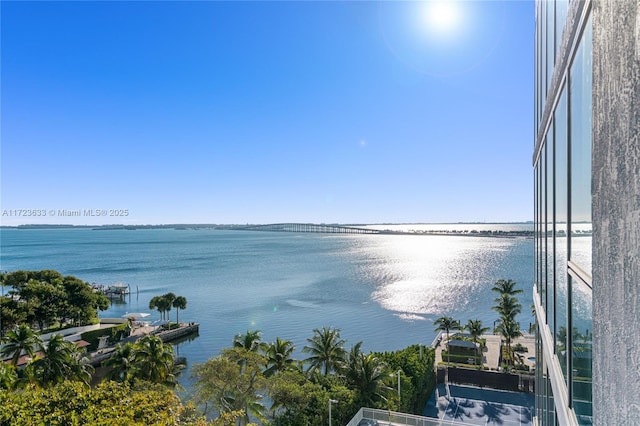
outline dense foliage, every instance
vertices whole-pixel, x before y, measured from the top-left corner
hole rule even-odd
[[[242,409],[247,415],[236,423],[243,426],[250,418],[278,426],[327,425],[330,398],[339,402],[332,404],[332,420],[338,424],[346,424],[362,406],[421,413],[435,385],[434,350],[415,345],[401,351],[365,354],[360,349],[362,342],[357,342],[348,352],[344,347],[345,341],[340,338],[340,330],[325,327],[314,331],[305,352],[311,355],[302,361],[291,358],[295,348],[290,341],[278,338],[272,343],[261,342],[261,332],[256,330],[235,336],[232,347],[222,351],[220,355],[193,367],[195,403],[223,414]],[[397,400],[397,371],[401,371],[402,401]],[[272,406],[263,406],[267,395]]]
[[[434,368],[435,360],[435,351],[430,348],[426,348],[420,345],[412,345],[402,350],[390,352],[386,352],[379,354],[381,358],[388,366],[391,372],[401,371],[401,399],[398,411],[421,414],[426,404],[436,385],[436,377]]]
[[[328,327],[314,330],[301,352],[308,354],[306,359],[293,359],[296,349],[290,340],[278,338],[272,342],[263,342],[259,329],[234,336],[231,347],[221,351],[220,355],[193,367],[194,390],[193,405],[183,405],[174,392],[181,369],[175,362],[171,346],[154,336],[146,336],[134,343],[117,344],[112,357],[103,363],[110,370],[105,381],[93,389],[89,387],[93,370],[81,349],[55,334],[45,343],[31,326],[36,323],[40,331],[48,327],[87,324],[96,318],[98,309],[106,309],[109,301],[80,279],[53,271],[18,271],[0,276],[2,285],[11,287],[8,296],[1,297],[3,342],[2,355],[10,361],[0,364],[0,424],[95,425],[226,425],[248,426],[251,420],[276,426],[320,426],[328,423],[330,407],[332,420],[338,424],[346,424],[362,406],[420,413],[435,385],[434,350],[417,345],[399,351],[380,353],[362,353],[360,341],[347,350],[339,329]],[[165,318],[175,306],[177,324],[179,309],[186,309],[187,301],[184,297],[168,293],[151,299],[150,308],[159,310]],[[94,347],[104,330],[95,330],[82,335]],[[126,331],[127,323],[109,330],[115,337]],[[17,368],[20,355],[28,355],[24,368]],[[219,416],[207,422],[204,415]],[[402,391],[400,395],[396,392],[399,379]]]
[[[0,319],[0,330],[1,334],[19,324],[37,325],[38,329],[42,331],[47,327],[56,326],[68,326],[90,324],[97,320],[97,311],[108,309],[109,301],[104,295],[94,292],[89,284],[73,276],[65,276],[54,270],[28,271],[21,270],[0,275],[0,285],[10,288],[7,295],[0,297],[0,308],[2,312]]]
[[[175,388],[178,384],[177,379],[183,367],[174,362],[173,347],[169,344],[164,344],[158,336],[146,336],[134,343],[119,344],[115,347],[114,354],[103,364],[110,369],[108,378],[115,381],[132,383],[136,380],[143,380],[171,388]]]
[[[46,389],[30,386],[18,392],[0,391],[0,425],[125,425],[130,426],[141,425],[206,425],[204,418],[190,405],[183,405],[175,393],[165,388],[141,383],[131,386],[125,383],[105,382],[92,389],[78,382],[65,382]]]

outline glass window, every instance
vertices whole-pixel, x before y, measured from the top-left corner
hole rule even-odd
[[[535,288],[539,293],[539,273],[538,264],[539,242],[538,223],[538,204],[539,200],[538,191],[538,165],[536,164],[534,171],[534,284]]]
[[[541,293],[540,291],[541,304],[545,312],[545,324],[548,312],[546,304],[546,299],[547,267],[546,263],[547,255],[547,249],[546,226],[547,222],[546,215],[547,208],[546,207],[547,202],[546,197],[546,170],[547,166],[546,155],[546,145],[543,145],[540,157],[540,180],[541,184],[540,193],[540,230],[541,236],[540,259],[541,274],[540,279]]]
[[[546,4],[546,56],[547,70],[546,91],[548,92],[552,80],[554,67],[555,51],[554,32],[555,28],[554,19],[554,1],[547,1]]]
[[[546,304],[547,324],[552,335],[555,339],[555,314],[554,303],[555,295],[554,272],[555,265],[554,252],[555,239],[554,238],[554,217],[553,213],[554,203],[554,181],[553,177],[554,165],[554,154],[553,122],[546,137],[545,148],[547,154],[546,175],[546,239],[547,243],[546,250]]]
[[[567,17],[568,9],[568,0],[555,0],[555,52],[556,56],[559,54],[563,31],[565,22]]]
[[[540,60],[541,58],[540,67],[541,74],[540,79],[540,88],[541,110],[540,115],[542,116],[543,107],[545,103],[546,99],[546,93],[547,83],[546,70],[547,70],[545,49],[546,47],[546,1],[541,1],[541,13],[539,22],[541,23],[540,30]]]
[[[566,337],[568,318],[567,305],[568,307],[567,268],[567,214],[568,204],[567,195],[568,183],[567,179],[568,173],[567,146],[567,104],[566,87],[563,87],[554,115],[555,143],[555,177],[554,181],[555,193],[555,226],[556,230],[555,249],[555,264],[556,300],[555,304],[556,314],[555,320],[556,328],[555,332],[556,338],[556,351],[566,383],[567,377],[567,341]]]
[[[555,414],[554,397],[551,385],[549,378],[549,373],[547,373],[547,378],[546,382],[547,388],[547,401],[546,405],[547,407],[546,416],[546,420],[545,425],[550,425],[550,426],[555,424]]]
[[[571,220],[570,260],[576,264],[584,271],[591,275],[591,233],[592,229],[591,216],[591,108],[592,68],[591,19],[589,18],[579,47],[570,70],[570,112],[571,134],[570,148],[571,174]]]
[[[585,25],[584,32],[570,71],[570,222],[569,259],[589,275],[584,279],[590,279],[591,273],[591,141],[592,44],[591,17]],[[570,322],[571,332],[570,340],[571,358],[570,362],[572,383],[572,405],[580,424],[591,424],[592,402],[592,353],[591,349],[592,311],[592,299],[590,283],[584,281],[572,271],[569,283],[571,306]]]
[[[591,425],[592,413],[592,299],[590,288],[578,278],[571,276],[572,300],[572,349],[571,353],[572,359],[572,403],[580,425]]]

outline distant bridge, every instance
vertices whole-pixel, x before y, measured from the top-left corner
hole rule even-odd
[[[330,225],[322,224],[299,223],[281,223],[277,224],[239,226],[231,228],[237,230],[262,231],[281,232],[319,233],[344,234],[380,234],[384,232],[374,229],[357,227],[355,226]]]

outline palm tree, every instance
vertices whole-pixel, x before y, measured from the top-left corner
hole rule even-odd
[[[186,309],[187,305],[187,299],[183,296],[177,296],[173,301],[172,305],[176,308],[176,323],[179,323],[179,310],[182,309],[182,310]]]
[[[71,366],[71,374],[74,379],[81,381],[87,385],[90,385],[95,370],[91,364],[91,362],[84,351],[84,349],[77,348],[74,343],[74,349],[71,354],[72,361]]]
[[[468,331],[477,347],[478,347],[478,338],[491,329],[488,327],[483,327],[481,320],[478,319],[474,320],[469,320],[465,327],[466,330]]]
[[[321,329],[313,329],[314,336],[306,341],[310,344],[303,348],[302,352],[311,354],[311,356],[304,361],[310,364],[309,372],[315,371],[317,368],[324,367],[324,375],[326,376],[332,370],[337,369],[344,360],[345,352],[344,345],[346,341],[340,337],[340,330],[329,327],[324,327]]]
[[[160,305],[161,305],[161,297],[159,296],[153,296],[149,302],[149,309],[157,309],[161,315],[161,319],[164,319],[163,312]]]
[[[263,346],[261,339],[261,331],[259,330],[251,331],[247,330],[246,334],[238,334],[234,337],[233,342],[233,347],[240,347],[245,349],[249,351],[256,352]]]
[[[109,373],[107,374],[107,378],[119,382],[124,382],[130,378],[134,365],[134,359],[135,351],[134,344],[130,343],[124,344],[120,343],[116,345],[113,355],[103,363],[105,367],[109,368]]]
[[[514,295],[523,293],[522,289],[515,290],[516,282],[511,280],[498,280],[492,288],[491,290],[496,292],[501,295],[506,294],[510,296],[514,296]]]
[[[513,320],[505,319],[500,321],[496,329],[505,341],[507,347],[508,359],[508,363],[512,363],[513,356],[511,348],[511,344],[514,339],[518,337],[522,336],[519,323]]]
[[[278,336],[275,342],[269,345],[265,350],[266,362],[267,367],[264,374],[267,378],[279,372],[280,372],[292,369],[292,366],[295,361],[291,356],[295,349],[293,343],[289,340],[281,340]]]
[[[348,380],[359,393],[360,401],[360,405],[367,406],[375,406],[376,402],[381,400],[386,401],[387,399],[385,395],[392,389],[384,382],[388,377],[386,365],[383,361],[373,354],[366,355],[358,351],[351,351],[355,358],[349,360],[349,367],[346,371],[346,375]]]
[[[173,292],[169,292],[161,296],[162,302],[162,304],[165,310],[166,314],[166,319],[169,320],[169,314],[174,302],[176,298],[176,296]]]
[[[447,335],[447,341],[450,337],[450,330],[461,330],[460,323],[449,316],[444,316],[439,318],[434,321],[434,325],[439,326],[434,330],[439,331],[445,331]],[[450,363],[449,349],[447,351],[447,355],[448,359],[447,362]]]
[[[499,313],[502,320],[514,320],[516,315],[520,313],[523,306],[519,303],[517,298],[505,293],[501,295],[495,299],[496,305],[491,308]]]
[[[537,322],[536,315],[535,306],[533,303],[531,306],[530,304],[531,314],[533,318],[533,322],[531,324],[530,322],[529,330],[529,334],[533,334],[536,331],[537,327]]]
[[[357,369],[356,363],[359,358],[361,354],[361,347],[364,341],[360,341],[353,345],[352,345],[350,351],[345,355],[345,359],[339,369],[342,370],[348,375],[348,371]]]
[[[16,366],[20,357],[23,352],[30,357],[33,358],[36,350],[41,344],[40,336],[29,326],[25,324],[20,324],[12,330],[8,332],[3,340],[4,345],[1,350],[0,353],[3,357],[11,357],[11,362],[14,367]]]
[[[173,352],[171,345],[165,345],[159,337],[155,336],[145,336],[136,343],[133,358],[135,363],[135,367],[134,371],[135,377],[155,383],[163,384],[172,387],[176,385]]]
[[[64,340],[63,336],[59,334],[55,334],[50,337],[47,343],[41,345],[40,350],[43,354],[43,358],[38,358],[29,365],[35,379],[43,388],[53,384],[59,383],[65,380],[80,380],[86,382],[90,381],[91,370],[90,366],[82,367],[78,365],[80,358],[76,354],[78,350],[74,343]]]

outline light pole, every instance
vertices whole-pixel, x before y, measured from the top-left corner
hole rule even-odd
[[[400,407],[401,403],[401,390],[400,386],[401,386],[400,382],[401,378],[400,376],[401,374],[401,370],[398,370],[397,372],[397,376],[398,384],[397,382],[398,402],[398,407]]]
[[[329,426],[333,425],[332,424],[332,413],[331,415],[332,405],[334,403],[338,403],[338,401],[333,399],[329,399]]]

